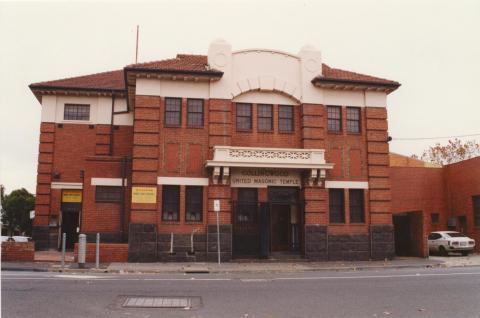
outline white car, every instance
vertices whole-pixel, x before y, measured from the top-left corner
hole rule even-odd
[[[442,255],[447,255],[451,252],[457,252],[462,253],[462,255],[466,256],[474,250],[475,244],[475,240],[468,237],[461,233],[453,231],[437,231],[429,234],[428,239],[428,246],[430,252],[436,252]]]
[[[32,238],[31,237],[23,236],[12,236],[13,240],[16,242],[28,242],[32,240]]]

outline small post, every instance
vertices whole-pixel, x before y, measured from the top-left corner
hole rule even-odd
[[[428,260],[430,255],[429,252],[430,254],[429,248],[428,235],[427,237],[426,244],[426,248],[427,254],[426,252],[427,256],[427,258]]]
[[[100,233],[97,233],[96,236],[96,269],[99,269],[100,257]]]
[[[61,263],[61,268],[62,272],[64,271],[65,261],[66,243],[66,233],[63,233],[62,236],[62,246]]]
[[[217,247],[218,261],[218,265],[222,264],[221,263],[221,258],[220,241],[220,235],[219,218],[219,211],[216,212],[217,230]]]
[[[78,264],[79,268],[85,268],[86,247],[86,236],[85,234],[81,234],[79,235],[78,254]]]

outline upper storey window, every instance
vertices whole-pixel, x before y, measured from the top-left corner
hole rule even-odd
[[[278,106],[279,116],[278,114],[279,120],[278,127],[280,132],[292,132],[293,130],[293,106],[278,105],[280,106]]]
[[[199,99],[188,99],[187,102],[187,126],[190,127],[203,127],[204,117],[204,109],[203,100]]]
[[[260,104],[259,103],[257,113],[258,111],[258,130],[261,131],[272,131],[273,129],[273,105]]]
[[[327,121],[328,131],[331,132],[341,132],[342,128],[342,126],[341,121],[342,123],[341,107],[339,106],[327,106]]]
[[[90,105],[78,104],[65,104],[64,109],[64,120],[78,120],[89,121],[90,119]]]
[[[250,131],[252,128],[252,104],[238,103],[236,105],[236,122],[237,130]]]
[[[168,126],[180,126],[181,124],[181,98],[165,98],[165,125]]]
[[[360,133],[361,129],[360,122],[360,117],[361,111],[359,107],[348,107],[346,108],[347,112],[347,119],[346,117],[347,123],[346,121],[347,127],[347,132],[352,133]]]

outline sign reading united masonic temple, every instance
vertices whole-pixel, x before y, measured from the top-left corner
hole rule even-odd
[[[301,186],[301,177],[298,171],[282,169],[256,168],[233,168],[230,180],[231,180],[231,187],[256,187],[260,188],[270,186]]]

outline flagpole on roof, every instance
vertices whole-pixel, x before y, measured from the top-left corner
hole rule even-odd
[[[135,60],[135,64],[139,63],[138,62],[138,49],[139,33],[139,25],[137,25],[136,36],[136,49]]]

